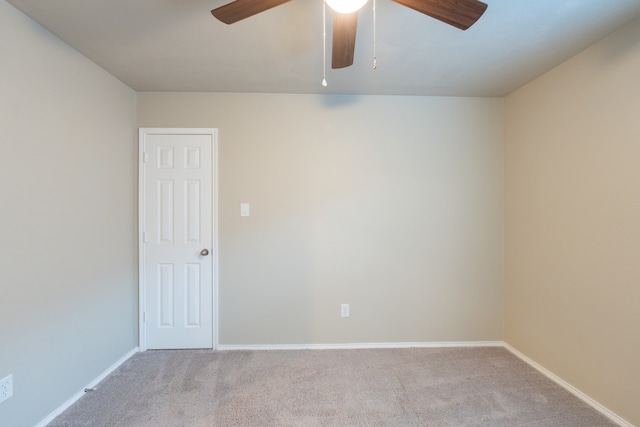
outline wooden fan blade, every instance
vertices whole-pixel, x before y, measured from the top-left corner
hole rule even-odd
[[[355,42],[358,17],[358,11],[347,14],[338,13],[334,11],[333,18],[333,30],[332,53],[332,69],[349,67],[353,64],[355,47]]]
[[[396,2],[463,30],[465,30],[475,23],[482,15],[487,8],[487,4],[477,0],[393,0]]]
[[[227,24],[231,24],[285,3],[292,0],[236,0],[232,2],[217,8],[211,11],[212,15],[221,21]]]

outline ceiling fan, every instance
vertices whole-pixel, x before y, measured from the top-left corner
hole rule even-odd
[[[481,17],[488,5],[478,0],[392,0],[398,3],[465,31]],[[327,0],[328,4],[334,9],[333,20],[332,68],[344,68],[353,64],[355,41],[359,7],[365,4],[368,0],[360,0],[355,10],[349,13],[342,13],[337,11],[333,4],[342,0]],[[292,0],[236,0],[211,11],[214,17],[227,24],[231,24],[285,3]]]

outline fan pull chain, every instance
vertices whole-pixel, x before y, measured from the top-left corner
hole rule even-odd
[[[322,0],[323,4],[323,74],[322,85],[323,87],[327,87],[326,75],[326,1]]]
[[[373,70],[377,69],[377,65],[376,46],[376,0],[373,0]]]

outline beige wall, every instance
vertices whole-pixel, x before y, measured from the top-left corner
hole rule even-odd
[[[506,341],[522,352],[635,425],[640,424],[640,22],[637,20],[554,70],[508,96],[505,101],[505,233]]]
[[[219,127],[219,281],[220,343],[225,345],[367,343],[501,340],[503,331],[503,138],[502,100],[453,98],[177,93],[139,93],[138,118],[139,127]],[[239,217],[239,203],[251,202],[251,217]],[[339,316],[341,303],[351,304],[351,318],[344,319]]]
[[[35,425],[137,345],[136,200],[136,160],[135,93],[6,3],[0,0],[0,192],[0,378],[13,373],[14,396],[0,405],[0,425],[16,427]]]

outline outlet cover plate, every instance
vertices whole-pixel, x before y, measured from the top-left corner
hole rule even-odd
[[[341,304],[341,317],[349,317],[350,315],[349,304]]]
[[[12,397],[13,393],[13,382],[12,375],[10,375],[0,380],[0,403]]]

